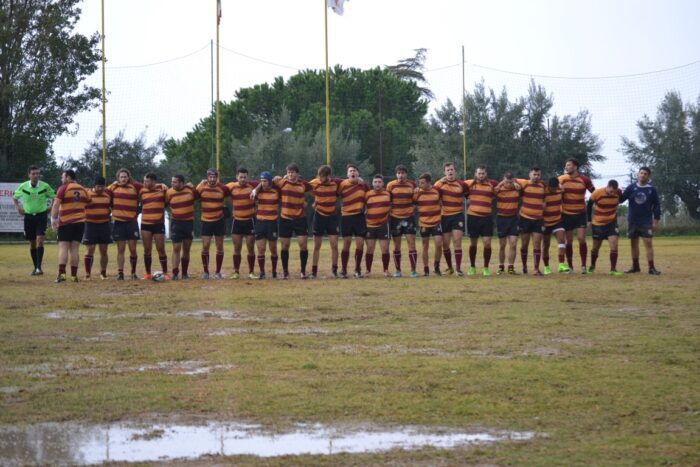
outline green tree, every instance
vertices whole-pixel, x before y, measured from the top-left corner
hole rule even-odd
[[[13,179],[24,178],[27,165],[36,164],[52,170],[57,166],[49,147],[56,137],[70,129],[75,115],[96,105],[100,92],[96,89],[83,84],[83,80],[97,69],[97,61],[101,58],[97,49],[99,37],[96,33],[89,38],[73,31],[82,11],[77,6],[80,0],[8,0],[0,2],[0,172],[4,178]]]
[[[700,97],[695,105],[683,103],[681,96],[678,92],[668,92],[658,107],[654,121],[645,115],[637,122],[639,143],[635,142],[625,137],[622,138],[622,153],[626,155],[628,161],[637,167],[648,166],[652,171],[653,180],[661,196],[664,209],[674,216],[679,210],[679,200],[686,205],[690,218],[700,222]]]
[[[107,141],[106,179],[108,184],[115,180],[117,170],[127,167],[136,181],[142,181],[145,174],[151,172],[156,173],[163,182],[169,184],[169,177],[174,174],[171,167],[159,164],[157,158],[162,152],[164,140],[162,136],[152,143],[148,142],[144,132],[132,141],[125,138],[122,130],[113,138]],[[102,174],[102,142],[101,133],[98,133],[93,141],[91,141],[80,157],[66,160],[64,167],[75,168],[79,182],[89,186],[93,185],[95,177]]]

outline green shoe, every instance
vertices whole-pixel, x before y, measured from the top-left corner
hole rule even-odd
[[[474,267],[469,267],[467,273],[468,276],[472,276],[476,275],[476,268]]]
[[[570,271],[569,267],[564,263],[559,263],[558,268],[558,272],[561,273],[569,273]]]
[[[490,276],[490,271],[488,267],[484,267],[482,270],[482,274],[485,278],[486,277]]]
[[[589,266],[589,267],[586,273],[589,274],[593,274],[595,271],[595,267],[593,266]]]
[[[615,277],[624,275],[623,274],[623,273],[616,270],[611,270],[610,273],[611,276],[615,276]]]
[[[543,272],[544,275],[551,275],[552,273],[551,268],[549,266],[545,266]]]

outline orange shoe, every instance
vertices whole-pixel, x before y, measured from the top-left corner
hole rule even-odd
[[[142,280],[150,280],[152,279],[152,275],[148,273],[144,273],[142,277]]]
[[[168,273],[164,273],[163,276],[164,277],[164,281],[168,281],[171,280],[171,275]]]

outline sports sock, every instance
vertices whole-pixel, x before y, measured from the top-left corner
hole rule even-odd
[[[416,270],[417,256],[417,250],[410,250],[409,253],[409,259],[411,266],[411,270],[414,271]]]
[[[278,256],[274,255],[276,256],[271,256],[271,260],[272,272],[274,274],[276,274],[277,270],[278,258]]]
[[[130,256],[130,262],[131,270],[131,274],[135,274],[136,273],[137,261],[138,258],[137,255],[133,255],[135,256]]]
[[[42,245],[41,247],[37,247],[37,265],[36,267],[40,269],[42,268],[43,257],[44,253],[44,248]]]
[[[528,251],[527,249],[521,248],[520,253],[522,265],[523,269],[527,269]]]
[[[654,262],[655,261],[648,261],[649,270],[650,269],[655,269]]]
[[[484,266],[486,268],[488,268],[492,252],[492,248],[488,247],[489,248],[484,248],[483,254]]]
[[[92,255],[85,254],[84,259],[84,264],[86,275],[90,275],[94,259]]]
[[[306,269],[308,258],[308,250],[300,250],[299,254],[300,256],[301,267],[301,271],[304,275],[306,273]]]
[[[241,262],[241,258],[242,259],[240,254],[234,254],[233,257],[233,264],[234,272],[239,272]]]
[[[222,251],[217,251],[216,256],[216,272],[217,274],[221,272],[221,269],[223,264],[224,256],[224,252]]]
[[[144,260],[145,270],[147,274],[151,274],[152,260],[152,258],[151,254],[144,254]]]
[[[355,252],[355,272],[361,272],[361,262],[363,254],[363,250],[361,249],[356,249]]]
[[[163,274],[168,272],[167,259],[167,255],[165,256],[159,256],[159,260]]]
[[[72,266],[70,267],[71,271],[71,277],[75,277],[77,276],[78,266]]]
[[[208,252],[206,253],[202,253],[201,256],[204,273],[209,273],[209,254]]]
[[[443,255],[446,261],[447,268],[450,269],[452,268],[452,259],[451,250],[449,249],[444,249],[443,251]]]
[[[476,256],[477,252],[477,246],[470,246],[469,249],[469,253],[470,265],[471,267],[475,267]]]
[[[539,270],[539,266],[541,255],[541,250],[537,249],[535,249],[533,250],[534,262],[534,268],[535,270]]]
[[[374,255],[371,253],[367,253],[365,256],[365,262],[366,270],[368,273],[371,272],[371,269]]]
[[[265,273],[265,256],[263,255],[258,255],[257,258],[258,265],[260,273],[263,274]]]
[[[633,269],[639,270],[640,268],[639,258],[634,258],[632,259],[633,265]]]
[[[289,250],[282,250],[281,253],[282,268],[284,273],[288,274]]]
[[[566,245],[564,244],[558,244],[558,262],[560,263],[564,263],[565,257]]]
[[[182,271],[183,275],[187,275],[188,274],[189,260],[190,262],[189,258],[184,258],[184,256],[181,260]]]
[[[457,249],[456,247],[455,252],[455,266],[456,270],[461,270],[462,257],[463,253],[461,248]]]
[[[318,272],[318,266],[314,265],[312,265],[312,275],[317,276]]]
[[[401,251],[396,249],[393,253],[395,267],[398,272],[402,271],[401,270]]]
[[[565,248],[566,250],[566,260],[568,264],[569,268],[573,269],[573,247],[571,243],[567,243]]]
[[[544,264],[545,267],[549,267],[549,249],[546,249],[542,251],[542,260]]]
[[[342,250],[341,253],[341,262],[342,270],[345,274],[347,271],[347,267],[349,260],[349,250]]]
[[[587,248],[587,244],[588,243],[584,242],[579,244],[579,250],[581,261],[581,265],[585,267],[586,266],[587,256],[587,252],[588,252]]]
[[[247,257],[248,266],[249,272],[250,273],[252,274],[254,272],[255,262],[255,255],[253,254],[248,254]]]
[[[388,270],[390,261],[390,254],[388,253],[384,253],[383,252],[382,257],[383,270],[386,271]]]
[[[611,250],[609,255],[610,257],[611,270],[616,270],[617,266],[618,252],[617,250]]]
[[[596,251],[592,251],[591,254],[591,267],[595,268],[597,262],[598,256],[598,252]]]
[[[36,269],[38,268],[37,255],[37,248],[30,248],[30,255],[32,259],[35,270]]]

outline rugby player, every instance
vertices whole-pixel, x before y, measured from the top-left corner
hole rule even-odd
[[[480,165],[475,169],[474,179],[465,180],[468,190],[469,200],[467,214],[467,229],[470,240],[469,254],[470,260],[470,266],[467,275],[476,275],[475,261],[477,252],[478,238],[481,237],[484,246],[483,257],[484,264],[482,271],[483,276],[490,276],[489,263],[492,251],[491,246],[491,240],[493,233],[492,204],[495,194],[495,188],[498,184],[497,180],[488,179],[486,165]]]
[[[256,211],[255,234],[258,264],[260,272],[258,278],[265,279],[265,260],[266,246],[269,246],[271,257],[271,270],[273,279],[277,278],[277,260],[278,216],[280,197],[279,190],[272,185],[273,178],[270,172],[264,170],[260,175],[260,184],[255,188],[251,194],[255,200],[257,205]]]
[[[314,239],[314,246],[312,262],[312,271],[310,278],[315,279],[318,275],[318,267],[324,234],[328,236],[331,252],[331,276],[336,279],[338,272],[338,247],[339,219],[336,210],[336,206],[338,187],[341,180],[331,177],[331,167],[327,165],[321,165],[317,172],[317,177],[310,181],[314,198],[314,215],[312,223],[312,232]]]
[[[130,252],[131,280],[139,280],[136,274],[137,258],[136,242],[140,238],[137,217],[137,210],[139,195],[143,187],[140,183],[134,181],[128,169],[122,168],[117,171],[116,176],[117,180],[108,187],[112,201],[112,218],[113,222],[112,237],[117,245],[117,263],[118,271],[117,280],[124,280],[124,272],[125,252],[127,244]]]
[[[167,264],[167,254],[165,248],[165,220],[164,215],[166,200],[166,193],[167,187],[157,183],[157,176],[153,173],[149,173],[144,176],[143,187],[139,194],[139,198],[142,207],[141,214],[141,234],[144,252],[144,258],[145,272],[143,276],[144,281],[152,278],[151,272],[152,260],[152,248],[154,242],[155,244],[162,270],[165,280],[170,280]]]
[[[657,229],[660,216],[660,201],[657,190],[650,182],[651,169],[645,166],[639,169],[637,182],[627,186],[620,198],[620,202],[629,201],[628,222],[628,236],[631,241],[632,267],[625,273],[635,273],[640,272],[639,255],[639,237],[643,239],[645,248],[649,274],[654,275],[661,274],[654,266],[654,253],[652,239]]]
[[[581,270],[583,274],[587,273],[586,263],[587,259],[586,227],[587,223],[585,196],[586,189],[592,193],[595,189],[591,180],[587,177],[580,174],[578,169],[581,163],[572,158],[567,160],[564,168],[565,174],[559,176],[559,182],[563,190],[562,219],[566,234],[566,255],[569,268],[573,271],[573,236],[575,231],[578,240],[581,263]]]
[[[294,162],[286,166],[286,174],[284,178],[277,177],[273,178],[273,185],[280,190],[281,208],[279,227],[279,236],[282,248],[281,254],[283,273],[283,279],[289,279],[289,271],[288,267],[291,238],[296,235],[300,250],[299,254],[301,266],[300,279],[306,279],[306,268],[308,257],[307,241],[308,237],[308,226],[306,218],[304,194],[313,187],[307,182],[299,178],[299,167]]]
[[[234,249],[233,258],[233,265],[234,271],[231,279],[238,279],[240,275],[239,271],[242,258],[242,254],[243,239],[245,239],[249,277],[251,279],[257,279],[258,276],[254,274],[255,254],[255,232],[254,228],[255,200],[250,196],[253,189],[260,183],[256,180],[248,181],[248,170],[242,167],[237,170],[237,181],[226,184],[231,196],[231,204],[233,212],[232,237],[232,241]]]
[[[545,195],[545,205],[543,217],[543,251],[542,258],[544,265],[543,275],[548,275],[553,274],[549,265],[549,253],[551,238],[554,234],[558,244],[558,272],[567,274],[570,270],[565,262],[566,240],[561,211],[562,203],[562,191],[557,177],[551,177],[548,181],[547,188]]]
[[[45,233],[47,225],[48,212],[51,208],[55,192],[47,183],[40,180],[40,169],[36,166],[29,166],[28,171],[29,180],[20,185],[13,194],[13,201],[18,214],[23,217],[25,238],[30,244],[30,254],[33,264],[32,276],[43,275],[42,266],[44,250]]]
[[[79,247],[84,233],[85,215],[85,205],[91,201],[90,195],[86,189],[75,182],[76,176],[75,171],[69,169],[62,172],[62,184],[57,191],[51,211],[52,228],[57,229],[58,249],[58,276],[54,282],[58,283],[66,281],[66,264],[70,256],[71,282],[78,282],[77,274],[79,259]]]
[[[389,265],[390,261],[389,246],[389,240],[390,236],[389,227],[389,216],[392,206],[392,199],[390,194],[384,187],[383,177],[378,174],[374,176],[372,183],[372,189],[365,194],[366,214],[366,236],[367,250],[365,255],[366,277],[370,277],[375,247],[377,240],[379,241],[382,258],[383,271],[384,277],[389,277]]]
[[[430,173],[424,173],[419,178],[419,186],[414,192],[413,201],[417,207],[418,212],[422,246],[422,259],[425,277],[429,276],[429,254],[430,238],[432,237],[434,241],[434,271],[437,276],[441,276],[440,265],[440,259],[442,254],[443,236],[441,218],[441,195],[439,191],[432,186]]]
[[[354,278],[361,278],[361,262],[363,254],[364,240],[366,233],[366,227],[364,211],[365,205],[365,194],[370,188],[360,179],[358,167],[353,164],[347,164],[347,179],[342,180],[338,186],[338,193],[342,200],[341,209],[341,233],[343,237],[343,247],[341,253],[341,278],[348,279],[347,268],[352,237],[355,236],[355,267]]]
[[[435,183],[434,188],[440,193],[442,206],[441,226],[443,238],[443,252],[447,266],[445,273],[449,275],[456,273],[459,277],[464,275],[461,269],[462,253],[462,240],[465,230],[464,198],[468,196],[468,188],[464,182],[456,178],[455,164],[447,161],[444,165],[444,177]],[[450,246],[452,241],[455,251],[455,269],[453,269]]]
[[[230,195],[229,189],[223,184],[219,182],[219,172],[215,169],[211,168],[207,170],[207,178],[201,182],[196,188],[199,195],[201,210],[201,230],[202,250],[201,257],[203,268],[202,279],[210,279],[209,268],[209,254],[212,238],[214,239],[216,250],[216,266],[215,279],[223,279],[221,272],[224,256],[224,242],[225,226],[224,215],[225,201]]]
[[[516,254],[517,242],[519,234],[517,213],[521,187],[514,180],[513,174],[509,171],[504,174],[504,177],[495,188],[497,204],[496,205],[497,214],[496,221],[496,228],[499,241],[499,268],[497,274],[505,274],[505,269],[506,249],[508,249],[508,274],[515,275],[514,265]]]
[[[518,225],[521,236],[521,257],[523,270],[523,274],[527,274],[527,267],[528,249],[531,235],[533,239],[534,275],[539,276],[543,275],[539,268],[542,244],[542,236],[546,186],[541,180],[541,171],[539,167],[532,167],[529,172],[529,179],[516,179],[521,188],[521,198],[522,202],[520,207]]]
[[[408,172],[406,166],[402,165],[398,165],[395,170],[396,179],[389,182],[386,189],[391,194],[391,199],[390,230],[394,248],[393,251],[394,262],[396,271],[394,277],[401,277],[401,259],[402,255],[401,250],[402,238],[405,234],[408,247],[408,253],[411,269],[411,277],[417,277],[416,266],[417,261],[416,240],[416,230],[413,201],[413,196],[416,186],[414,182],[407,179]]]
[[[603,240],[608,240],[610,249],[610,275],[617,276],[623,275],[616,268],[618,256],[618,245],[619,231],[617,223],[617,208],[621,191],[616,180],[610,180],[606,187],[594,190],[589,199],[587,205],[588,222],[592,229],[593,246],[591,252],[591,260],[588,272],[592,273],[595,271],[599,250],[602,244]]]
[[[195,201],[199,198],[199,194],[191,184],[185,184],[185,176],[177,174],[172,177],[171,186],[166,192],[166,201],[170,209],[170,236],[173,248],[173,280],[184,279],[189,279],[188,269],[190,260],[190,253],[193,237],[194,207]]]
[[[91,280],[91,272],[93,264],[95,250],[99,245],[100,259],[100,279],[107,280],[108,252],[108,245],[112,243],[110,223],[110,211],[111,199],[110,192],[106,190],[106,181],[104,177],[98,176],[95,179],[93,188],[89,190],[91,200],[86,206],[86,219],[83,239],[82,242],[88,248],[84,258],[85,276],[85,280]]]

